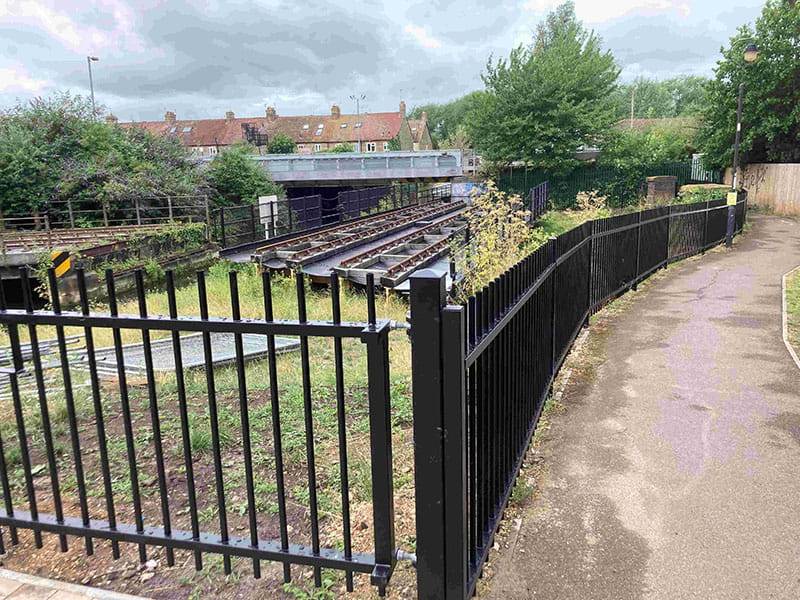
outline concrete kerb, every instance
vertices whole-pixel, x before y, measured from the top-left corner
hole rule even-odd
[[[114,592],[107,590],[63,582],[0,568],[0,580],[18,582],[21,588],[25,586],[36,588],[36,592],[42,592],[47,596],[38,594],[35,596],[56,600],[63,598],[75,599],[120,600],[148,600],[143,597]],[[49,589],[52,593],[43,592]],[[17,596],[12,592],[13,598]]]

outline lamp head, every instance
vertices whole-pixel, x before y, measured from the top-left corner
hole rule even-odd
[[[745,62],[749,63],[753,63],[757,60],[759,55],[759,50],[755,43],[751,43],[746,46],[744,53],[744,58]]]

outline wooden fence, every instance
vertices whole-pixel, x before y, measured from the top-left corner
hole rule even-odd
[[[743,170],[742,179],[742,185],[748,192],[748,202],[759,207],[769,207],[777,213],[787,215],[800,215],[800,164],[795,163],[771,164],[758,163],[746,165]],[[725,183],[731,183],[731,172],[728,168],[725,177]]]

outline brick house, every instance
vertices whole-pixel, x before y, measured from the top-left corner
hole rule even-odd
[[[426,150],[433,150],[433,145],[427,123],[427,114],[424,110],[420,115],[420,119],[408,119],[408,123],[411,131],[413,146],[413,151]]]
[[[324,152],[342,143],[351,144],[356,151],[360,143],[363,152],[380,152],[389,150],[391,140],[398,139],[401,150],[431,149],[430,135],[427,129],[427,123],[414,120],[414,132],[407,117],[405,102],[401,101],[397,112],[364,113],[360,115],[342,114],[338,105],[333,104],[329,115],[279,116],[274,107],[268,106],[263,117],[238,118],[230,110],[222,119],[202,119],[188,120],[178,119],[174,112],[168,111],[163,121],[150,121],[122,123],[123,127],[141,127],[156,135],[175,136],[197,156],[214,156],[222,148],[243,140],[249,140],[266,153],[266,147],[272,137],[279,133],[289,136],[296,144],[298,153]],[[109,115],[108,122],[116,122],[116,117]]]

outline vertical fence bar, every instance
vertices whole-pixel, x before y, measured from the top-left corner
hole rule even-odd
[[[164,535],[171,536],[171,525],[165,467],[164,463],[163,448],[157,390],[156,389],[150,334],[149,330],[142,329],[141,333],[146,375],[146,382],[153,440],[154,455],[156,464],[158,485]],[[139,312],[141,318],[147,318],[147,307],[143,272],[138,268],[135,272],[135,281]],[[167,565],[174,566],[174,548],[166,547]]]
[[[220,529],[220,536],[222,543],[228,543],[229,539],[221,448],[217,399],[210,332],[206,330],[202,332],[204,360],[209,407],[209,417],[212,439],[212,449],[214,465],[215,481]],[[199,307],[201,319],[207,320],[209,316],[205,273],[198,271],[197,276]],[[223,554],[223,572],[228,576],[232,571],[230,554]]]
[[[377,331],[376,326],[374,275],[370,273],[367,277],[368,325],[364,338],[367,348],[368,387],[373,511],[375,556],[376,565],[371,576],[371,582],[378,587],[379,595],[384,597],[387,583],[395,564],[395,548],[391,414],[389,370],[389,329],[385,326]]]
[[[319,555],[320,547],[315,450],[313,427],[313,412],[308,337],[300,335],[301,372],[303,391],[303,400],[308,481],[312,545],[312,551],[315,555]],[[296,277],[296,286],[298,309],[298,320],[302,323],[307,322],[307,312],[305,292],[305,280],[302,272],[297,272]],[[320,567],[315,566],[313,570],[315,586],[320,587],[322,583]]]
[[[349,560],[352,556],[351,523],[350,516],[349,477],[347,457],[347,439],[343,358],[342,338],[333,338],[336,388],[337,418],[342,511],[342,529],[345,558]],[[334,324],[341,324],[341,312],[339,279],[336,273],[332,272],[330,276],[330,289],[332,304],[332,318]],[[353,571],[346,571],[346,586],[348,591],[353,591]]]
[[[44,374],[39,346],[38,335],[35,324],[29,322],[28,329],[38,399],[44,440],[56,519],[58,523],[63,523],[63,508],[57,466],[57,461],[51,426]],[[27,313],[33,313],[33,294],[27,269],[22,269],[20,273],[25,309]],[[59,537],[61,552],[67,551],[67,537],[62,533]]]
[[[83,525],[88,528],[90,524],[90,520],[79,435],[70,368],[64,329],[63,325],[56,325],[56,332],[62,376],[64,394],[71,440],[76,481],[76,485],[79,497],[79,503]],[[51,294],[51,305],[55,315],[61,314],[61,304],[55,270],[51,267],[48,271],[48,277]],[[91,536],[85,536],[85,546],[87,555],[92,555],[94,548]]]
[[[224,215],[225,207],[221,206],[219,210],[220,220],[220,225],[221,245],[224,249],[227,246],[226,241],[225,218]]]
[[[442,312],[442,386],[444,441],[443,458],[444,462],[445,518],[445,598],[463,600],[466,592],[468,559],[467,546],[468,527],[467,519],[466,390],[465,355],[465,310],[459,306],[446,306]]]
[[[256,206],[251,204],[250,207],[250,213],[251,235],[251,240],[255,241],[259,238],[257,237],[256,218]]]
[[[116,514],[114,504],[112,481],[107,446],[107,442],[102,402],[93,335],[91,327],[85,326],[83,331],[86,345],[87,365],[88,363],[97,438],[97,443],[103,482],[107,517],[110,530],[114,531],[116,527]],[[88,295],[84,270],[80,267],[76,272],[81,312],[85,316],[89,316],[90,312]],[[115,540],[112,543],[112,556],[115,560],[120,558],[119,542]]]
[[[417,578],[418,598],[425,600],[437,600],[446,597],[445,572],[444,488],[443,475],[442,414],[441,313],[445,303],[445,277],[429,270],[420,270],[410,276],[411,341],[412,345],[412,390],[415,464]]]
[[[637,220],[637,234],[636,259],[634,277],[631,287],[634,291],[637,289],[640,273],[641,241],[642,243],[642,211],[639,210]]]
[[[117,369],[117,375],[121,404],[127,456],[131,486],[131,491],[134,509],[134,517],[137,533],[143,533],[144,529],[137,464],[136,459],[133,423],[130,406],[121,333],[119,327],[113,327],[112,333]],[[118,309],[112,269],[107,269],[105,275],[110,314],[114,317],[118,316]],[[138,544],[140,563],[145,563],[147,559],[145,544]]]
[[[68,196],[67,201],[68,215],[71,228],[75,228],[73,211],[71,199]]]
[[[267,335],[268,351],[268,361],[272,426],[276,476],[276,487],[280,528],[281,549],[288,553],[288,531],[284,474],[284,469],[280,415],[279,394],[277,375],[276,346],[274,335]],[[262,281],[265,321],[272,322],[274,317],[270,273],[265,269],[262,273]],[[291,579],[291,572],[289,563],[283,563],[284,582],[288,583]]]
[[[193,460],[192,455],[190,426],[185,385],[180,331],[174,330],[171,334],[175,367],[176,386],[178,398],[183,453],[187,484],[187,492],[192,532],[192,538],[199,541],[200,535]],[[166,272],[166,287],[169,309],[169,315],[171,319],[177,319],[178,315],[175,291],[174,272],[170,270]],[[195,567],[198,571],[202,569],[202,556],[199,550],[194,550]]]
[[[134,202],[135,202],[136,221],[139,226],[142,224],[140,206],[139,199],[135,198]]]

